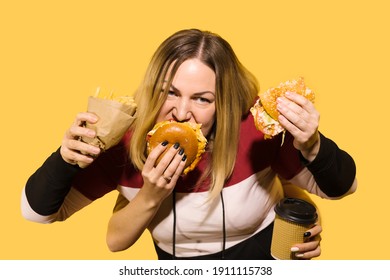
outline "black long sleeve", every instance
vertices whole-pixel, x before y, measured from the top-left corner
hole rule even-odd
[[[32,209],[40,215],[49,215],[58,211],[71,187],[72,181],[73,179],[80,169],[77,165],[72,165],[65,162],[60,155],[60,149],[59,149],[51,155],[35,173],[31,175],[26,184],[25,190],[27,199]]]
[[[344,195],[349,190],[352,185],[356,175],[356,166],[354,160],[349,154],[342,150],[331,140],[320,134],[321,140],[319,153],[313,161],[309,163],[301,156],[302,161],[308,169],[313,175],[318,185],[324,193],[330,197],[336,197]]]

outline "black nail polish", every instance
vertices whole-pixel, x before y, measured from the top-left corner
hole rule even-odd
[[[183,155],[184,154],[184,150],[185,149],[181,148],[178,153],[179,155]]]
[[[302,235],[306,238],[311,236],[311,232],[305,232],[305,233]]]
[[[173,147],[176,149],[178,149],[180,145],[179,143],[175,143]]]
[[[164,141],[160,144],[163,146],[166,146],[168,143],[168,141]]]
[[[186,161],[187,157],[185,154],[182,158],[182,161]]]

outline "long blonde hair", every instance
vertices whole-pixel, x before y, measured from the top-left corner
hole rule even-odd
[[[141,171],[146,159],[145,151],[146,147],[146,135],[152,128],[165,99],[173,78],[179,66],[185,61],[192,58],[197,58],[214,71],[216,75],[216,118],[212,134],[212,151],[210,164],[203,177],[211,176],[211,182],[210,191],[211,197],[217,196],[232,173],[235,163],[238,147],[240,123],[243,115],[248,113],[256,98],[259,88],[256,78],[240,63],[229,43],[215,33],[194,29],[180,30],[165,40],[155,52],[147,69],[144,79],[135,94],[135,100],[138,104],[137,119],[134,124],[133,136],[130,145],[130,157],[133,163]],[[162,92],[164,80],[168,72],[168,68],[170,73],[165,92]]]

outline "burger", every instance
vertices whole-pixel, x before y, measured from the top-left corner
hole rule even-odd
[[[312,102],[314,102],[315,97],[314,93],[310,88],[306,87],[304,80],[301,76],[297,80],[290,80],[279,84],[279,86],[269,89],[263,93],[259,94],[256,102],[250,110],[254,118],[256,128],[264,134],[264,138],[267,139],[272,138],[285,130],[278,121],[279,113],[276,107],[277,105],[277,98],[284,96],[286,92],[294,92],[303,96]]]
[[[200,160],[202,155],[205,151],[207,140],[204,136],[201,130],[201,124],[186,122],[167,121],[163,121],[156,124],[151,131],[148,132],[147,137],[147,152],[148,154],[158,145],[165,141],[168,141],[168,148],[178,142],[183,149],[187,158],[185,168],[182,174],[186,174],[194,169]],[[156,166],[168,150],[166,149],[159,157],[156,162]]]

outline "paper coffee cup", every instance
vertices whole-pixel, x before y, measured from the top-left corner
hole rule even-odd
[[[284,198],[274,208],[276,214],[274,224],[271,247],[271,254],[275,259],[286,260],[297,259],[295,253],[291,252],[291,247],[295,244],[300,243],[304,243],[304,233],[313,226],[316,221],[318,216],[316,212],[316,208],[308,202],[300,199],[292,198]]]

